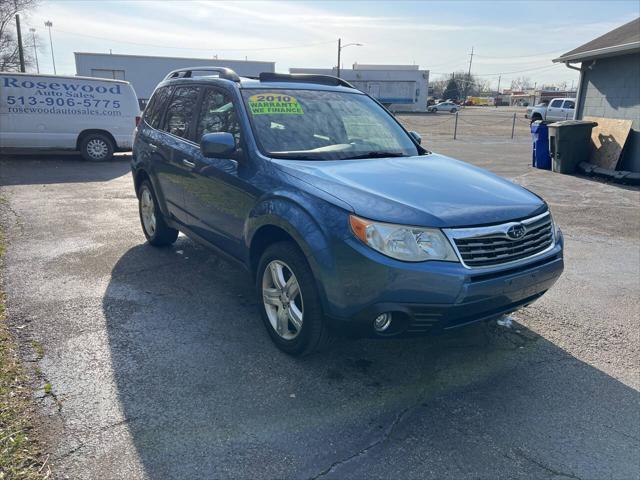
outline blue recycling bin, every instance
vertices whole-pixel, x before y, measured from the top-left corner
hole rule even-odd
[[[533,166],[540,169],[551,170],[551,158],[549,150],[549,143],[548,128],[546,124],[541,121],[536,121],[531,124],[531,130],[533,142],[532,165]]]

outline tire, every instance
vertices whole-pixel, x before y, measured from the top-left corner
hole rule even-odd
[[[454,114],[458,111],[456,110],[458,109],[455,108],[451,109],[450,113],[453,114]]]
[[[157,199],[149,180],[144,180],[140,186],[138,192],[139,214],[143,232],[149,244],[159,247],[173,244],[176,240],[178,236],[178,230],[169,227],[166,222],[158,206]]]
[[[437,108],[433,108],[431,111],[433,112],[431,113],[437,113],[438,112]]]
[[[533,115],[530,122],[531,124],[536,121],[541,121],[542,119],[543,118],[539,115]]]
[[[294,242],[287,241],[274,243],[266,249],[259,262],[256,277],[256,291],[258,303],[265,326],[272,340],[281,351],[293,356],[304,356],[324,349],[330,342],[332,337],[326,323],[314,276],[303,253]],[[297,281],[298,288],[289,298],[287,289],[292,279]],[[282,315],[283,323],[279,323],[281,312],[287,312]],[[280,288],[274,279],[280,277]],[[293,322],[299,322],[299,328]],[[276,273],[272,272],[275,267]]]
[[[96,133],[92,133],[84,136],[81,141],[80,146],[80,151],[83,157],[86,161],[97,162],[101,162],[108,161],[112,159],[115,148],[113,141],[107,135]]]

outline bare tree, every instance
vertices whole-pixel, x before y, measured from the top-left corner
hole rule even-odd
[[[511,91],[524,91],[528,89],[531,89],[533,85],[531,79],[528,77],[522,76],[512,80],[511,85]]]
[[[15,15],[29,11],[37,6],[39,0],[0,0],[0,71],[19,71],[20,67],[19,53],[15,21]],[[24,28],[22,32],[23,40],[25,65],[29,65],[33,64],[32,51],[24,46],[27,44]]]
[[[438,80],[435,80],[429,83],[429,92],[430,96],[437,98],[442,98],[445,89],[449,80],[447,79],[442,79]]]

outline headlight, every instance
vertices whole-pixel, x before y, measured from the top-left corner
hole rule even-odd
[[[437,260],[457,262],[458,258],[445,235],[438,229],[414,227],[375,222],[351,215],[350,224],[355,236],[368,246],[387,256],[403,261],[416,262],[431,260]]]

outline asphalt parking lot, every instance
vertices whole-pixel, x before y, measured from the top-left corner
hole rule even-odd
[[[39,369],[37,403],[42,414],[39,429],[46,443],[52,468],[62,478],[298,478],[625,479],[640,477],[639,270],[640,195],[637,189],[530,169],[528,139],[432,139],[424,129],[427,148],[486,167],[542,195],[550,204],[566,238],[566,271],[554,288],[538,302],[513,316],[517,322],[509,329],[492,324],[469,327],[440,337],[393,341],[340,341],[328,352],[297,360],[280,353],[271,343],[258,315],[248,276],[182,235],[171,249],[155,249],[145,243],[138,219],[127,154],[105,164],[89,164],[75,157],[4,157],[0,162],[0,217],[8,243],[4,273],[9,318],[22,343],[25,360]],[[43,347],[42,359],[32,349],[32,340]],[[51,395],[41,388],[50,382]]]

